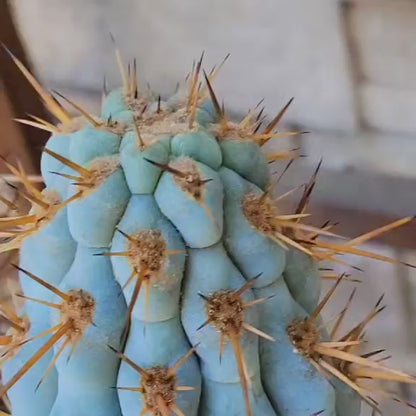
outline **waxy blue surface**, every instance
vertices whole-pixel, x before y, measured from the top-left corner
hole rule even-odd
[[[263,192],[254,185],[244,179],[236,173],[226,168],[221,168],[219,173],[224,184],[225,193],[224,210],[225,219],[224,244],[235,262],[242,271],[246,277],[253,277],[261,274],[257,280],[255,286],[259,287],[268,285],[281,275],[285,267],[286,261],[286,251],[279,245],[253,227],[244,215],[242,208],[243,196],[251,193],[260,194]]]
[[[321,281],[322,279],[319,272],[317,263],[308,255],[296,249],[290,249],[287,253],[287,257],[286,266],[283,275],[287,285],[294,299],[310,314],[316,307],[319,301],[321,290]]]
[[[169,150],[166,144],[166,140],[169,141],[170,137],[165,138],[160,140],[156,139],[155,143],[147,145],[142,150],[135,132],[129,131],[124,136],[121,143],[120,154],[120,162],[124,172],[130,191],[134,194],[149,194],[153,193],[162,172],[160,168],[150,163],[147,159],[162,164],[167,164],[169,160]]]
[[[322,414],[326,416],[335,416],[335,392],[329,381],[308,362],[294,346],[290,340],[287,331],[287,326],[296,318],[302,319],[307,316],[306,312],[294,301],[283,279],[279,279],[268,287],[254,290],[258,298],[272,296],[274,297],[258,305],[260,317],[260,329],[275,338],[276,342],[272,343],[262,339],[260,341],[260,354],[262,378],[266,392],[274,407],[283,416],[297,416],[308,415],[326,409]]]
[[[197,330],[207,319],[206,310],[206,302],[198,293],[208,296],[217,291],[224,290],[237,290],[245,284],[246,280],[230,260],[221,243],[205,249],[189,249],[183,298],[182,321],[186,332],[193,345],[198,344],[197,353],[201,360],[201,366],[204,376],[212,380],[223,382],[240,382],[233,346],[230,342],[226,343],[222,360],[219,359],[220,333],[211,325],[207,325],[201,329]],[[240,340],[249,375],[259,374],[258,337],[250,332],[243,330],[240,336]],[[259,323],[257,311],[255,307],[245,310],[245,322],[255,326]],[[246,303],[254,298],[251,289],[243,294],[242,298]]]
[[[172,139],[172,154],[176,156],[188,156],[198,161],[207,165],[216,170],[221,166],[222,160],[222,156],[221,149],[215,137],[203,129],[193,132],[178,134]]]
[[[179,250],[180,253],[171,255],[166,258],[160,274],[153,279],[150,284],[147,320],[151,322],[168,320],[179,314],[179,299],[186,255],[184,244],[179,234],[169,221],[162,215],[152,195],[134,195],[130,200],[122,219],[118,225],[118,229],[134,237],[139,232],[145,230],[160,230],[167,245],[167,250]],[[111,259],[115,277],[123,288],[134,269],[126,257],[114,256]],[[146,313],[146,291],[143,285],[132,313],[136,318],[144,320]],[[124,252],[129,250],[128,239],[119,232],[115,232],[111,248],[111,252]],[[131,299],[137,279],[136,277],[123,291],[128,303]]]
[[[168,172],[163,173],[156,189],[155,196],[157,202],[162,212],[174,225],[179,230],[185,241],[190,247],[197,248],[207,247],[216,243],[220,240],[223,230],[223,186],[218,173],[206,165],[198,162],[195,162],[202,179],[211,179],[203,187],[202,197],[200,201],[195,200],[191,195],[181,189],[175,180],[174,176]]]
[[[72,134],[69,150],[69,159],[74,162],[82,166],[86,165],[94,159],[103,156],[110,156],[118,153],[121,141],[121,137],[105,128],[96,128],[91,125],[87,125],[75,133]]]
[[[258,144],[252,142],[247,140],[228,139],[224,139],[220,142],[223,154],[223,165],[231,169],[232,169],[244,178],[256,185],[261,189],[265,190],[270,180],[270,175],[268,163]]]
[[[71,346],[67,347],[57,361],[56,366],[59,376],[59,383],[58,394],[51,416],[87,415],[92,416],[116,416],[121,414],[117,394],[113,388],[116,384],[119,361],[118,357],[109,349],[108,344],[117,349],[121,348],[121,340],[126,318],[126,304],[121,292],[121,288],[114,278],[109,257],[94,255],[102,252],[102,249],[96,249],[79,246],[72,266],[58,288],[66,293],[70,289],[82,289],[88,293],[94,298],[96,305],[93,321],[86,329],[71,355]],[[55,315],[54,320],[55,324],[59,319],[59,315]],[[55,352],[63,342],[61,341],[55,347]]]
[[[172,366],[191,348],[182,329],[178,316],[163,322],[145,323],[133,318],[124,354],[138,365],[145,369],[155,366]],[[201,378],[197,358],[193,355],[177,370],[177,385],[182,386],[192,386],[194,390],[177,393],[177,407],[187,416],[197,416],[201,386]],[[143,409],[144,403],[142,393],[118,390],[123,416],[138,416]],[[126,363],[122,362],[117,383],[118,387],[139,387],[141,383],[141,375]]]
[[[112,173],[96,188],[91,193],[84,197],[74,201],[68,205],[68,221],[70,231],[73,237],[77,242],[86,246],[95,247],[108,247],[112,239],[116,225],[122,216],[129,199],[130,193],[125,180],[124,175],[121,169],[117,169]],[[72,185],[69,191],[69,197],[78,191],[76,185]]]

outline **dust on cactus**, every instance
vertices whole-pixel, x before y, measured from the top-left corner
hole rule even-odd
[[[1,336],[3,385],[0,396],[10,399],[12,416],[136,416],[140,415],[215,416],[227,415],[298,416],[318,415],[359,416],[362,400],[379,412],[373,392],[401,401],[399,397],[371,384],[383,380],[414,384],[416,377],[386,366],[382,350],[361,352],[366,326],[384,309],[382,298],[361,322],[344,334],[339,331],[355,294],[355,290],[330,329],[322,323],[321,312],[347,275],[322,274],[317,265],[323,260],[347,265],[338,255],[346,253],[394,263],[394,259],[366,251],[358,246],[378,236],[410,222],[413,218],[405,218],[340,244],[331,222],[318,227],[306,223],[308,203],[316,182],[319,166],[302,192],[294,212],[283,211],[282,201],[298,190],[275,196],[276,183],[269,171],[269,162],[287,158],[286,169],[296,156],[295,150],[266,154],[262,146],[274,138],[299,135],[303,132],[275,132],[291,101],[267,124],[263,108],[255,107],[239,122],[230,122],[211,85],[222,64],[207,74],[202,69],[202,56],[187,77],[186,88],[165,99],[152,92],[139,90],[135,60],[126,70],[117,51],[123,87],[104,94],[101,115],[96,117],[59,93],[48,93],[13,54],[13,60],[39,94],[48,110],[58,121],[54,124],[36,117],[19,121],[51,132],[42,156],[41,169],[46,188],[41,192],[29,180],[23,169],[3,160],[22,184],[19,193],[33,205],[29,213],[0,219],[1,241],[0,252],[20,248],[19,271],[25,304],[21,312],[1,304],[1,312],[11,326],[7,334]],[[334,286],[320,300],[322,278],[334,279]],[[74,117],[58,100],[62,99],[80,115]],[[11,201],[1,198],[11,209],[15,208]]]

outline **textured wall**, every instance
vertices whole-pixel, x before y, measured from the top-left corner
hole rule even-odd
[[[318,129],[353,130],[356,125],[352,83],[338,4],[331,0],[306,1],[302,0],[235,0],[230,1],[160,0],[145,1],[129,0],[114,1],[80,0],[13,0],[18,22],[38,71],[47,81],[59,86],[100,89],[104,73],[114,82],[117,78],[109,35],[110,31],[114,34],[126,58],[136,56],[142,74],[155,88],[165,92],[170,92],[189,69],[193,58],[198,57],[205,50],[208,64],[219,62],[228,51],[232,55],[217,83],[220,95],[227,97],[227,105],[237,111],[245,111],[263,97],[271,111],[275,111],[294,94],[297,101],[287,120]]]
[[[355,63],[359,79],[359,87],[363,122],[369,127],[383,131],[395,132],[414,135],[416,130],[416,119],[414,115],[416,104],[416,50],[415,46],[416,32],[416,2],[409,0],[364,0],[355,4],[348,15],[349,32],[352,38],[353,50],[356,54],[356,59]]]

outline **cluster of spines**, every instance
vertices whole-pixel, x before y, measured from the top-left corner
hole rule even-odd
[[[305,211],[316,180],[318,168],[305,188],[301,200],[294,214],[280,214],[270,197],[273,187],[269,186],[262,195],[248,194],[243,207],[247,219],[253,227],[286,249],[292,247],[317,260],[328,260],[345,264],[335,256],[341,253],[354,254],[391,262],[396,260],[357,248],[358,245],[412,221],[413,217],[408,217],[343,243],[332,243],[318,239],[321,235],[334,237],[331,224],[325,224],[321,227],[313,227],[302,222],[308,215]],[[363,393],[363,388],[352,380],[360,378],[388,379],[414,384],[414,378],[402,372],[391,370],[376,362],[368,359],[377,353],[362,357],[351,354],[350,350],[360,344],[364,327],[380,310],[373,311],[365,320],[341,339],[336,339],[337,330],[331,331],[331,341],[317,342],[319,330],[314,330],[314,324],[322,309],[344,276],[337,280],[335,286],[307,319],[294,321],[287,329],[294,345],[315,365],[343,381],[357,392],[364,400],[377,409],[377,404]],[[27,237],[35,233],[42,224],[52,219],[57,211],[77,199],[81,199],[97,187],[102,179],[102,172],[94,172],[49,149],[45,152],[76,172],[79,176],[58,172],[53,173],[73,181],[80,190],[65,201],[49,202],[41,192],[29,182],[23,170],[8,164],[10,169],[24,184],[22,195],[36,207],[35,213],[1,220],[2,234],[8,240],[3,244],[2,251],[15,248]],[[293,100],[291,100],[263,130],[259,132],[263,119],[263,108],[256,114],[250,111],[239,124],[230,123],[225,116],[224,106],[220,105],[211,85],[212,77],[217,74],[217,70],[212,70],[209,77],[205,72],[205,85],[203,89],[199,77],[202,67],[202,56],[189,75],[189,92],[186,108],[190,128],[194,126],[197,106],[207,89],[218,119],[215,131],[218,139],[229,137],[244,139],[260,145],[275,137],[301,134],[303,132],[285,133],[272,133]],[[238,337],[243,328],[273,342],[273,337],[247,323],[240,317],[233,331],[225,330],[216,320],[215,313],[208,313],[209,307],[217,297],[232,298],[237,304],[239,313],[243,314],[245,308],[269,299],[265,297],[245,303],[238,297],[253,285],[254,279],[250,281],[236,292],[218,292],[202,295],[207,304],[207,320],[201,327],[211,324],[221,332],[220,358],[227,338],[233,344],[247,408],[247,414],[251,414],[249,395],[249,381]],[[74,316],[67,315],[67,319],[42,334],[54,334],[2,390],[2,395],[47,351],[60,339],[66,337],[51,363],[50,369],[64,349],[70,344],[75,348],[77,338],[69,335],[71,327],[82,338],[82,331],[75,326]],[[57,127],[35,116],[23,122],[53,132],[65,131],[65,125],[71,123],[72,118],[53,96],[43,90],[40,85],[17,59],[13,58],[18,66],[36,89],[49,109],[62,122]],[[196,177],[189,172],[179,170],[169,164],[163,164],[147,158],[146,161],[184,181],[188,186],[187,190],[197,201],[201,193],[191,193],[193,181],[197,181],[196,189],[201,187],[213,179]],[[138,86],[135,65],[126,74],[118,51],[117,56],[121,69],[125,95],[138,99]],[[19,269],[24,273],[59,296],[65,302],[58,304],[26,297],[30,301],[38,302],[62,311],[70,296],[28,271]],[[126,287],[137,274],[133,298],[128,309],[128,321],[142,285],[146,280],[146,270],[141,268],[128,280]],[[65,99],[95,127],[110,128],[112,121],[107,119],[104,123],[98,121],[78,105]],[[308,347],[312,351],[302,351],[302,338],[299,333],[313,335]],[[287,157],[292,158],[295,152],[274,153],[268,160],[272,161]],[[139,142],[144,146],[137,122],[132,122]],[[129,256],[129,252],[103,253],[104,256]],[[325,360],[325,356],[338,361],[333,367]],[[157,410],[164,416],[169,410],[163,409],[164,405],[160,404]],[[0,340],[6,345],[11,342],[11,337],[5,336]],[[133,242],[135,238],[119,230],[128,241]],[[345,308],[336,323],[338,329],[347,308]],[[181,416],[180,408],[172,407],[174,412]],[[159,98],[156,113],[162,111]],[[14,208],[12,202],[5,200],[6,205]],[[139,387],[136,391],[145,392],[145,387]],[[127,360],[126,356],[118,353],[123,360]],[[257,209],[250,209],[250,201]],[[352,371],[351,364],[358,366]],[[375,370],[369,373],[365,368]],[[88,325],[94,324],[92,318]],[[13,321],[16,326],[16,316]]]

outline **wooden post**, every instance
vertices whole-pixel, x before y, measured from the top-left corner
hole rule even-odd
[[[43,106],[36,93],[15,65],[5,50],[0,50],[0,120],[2,128],[0,140],[0,154],[13,161],[13,157],[19,158],[28,172],[35,173],[39,172],[39,162],[42,148],[48,136],[46,132],[27,126],[19,125],[12,119],[17,117],[26,118],[28,113],[49,119]],[[0,5],[0,40],[8,48],[30,69],[30,65],[13,21],[13,17],[7,0],[1,0]]]

